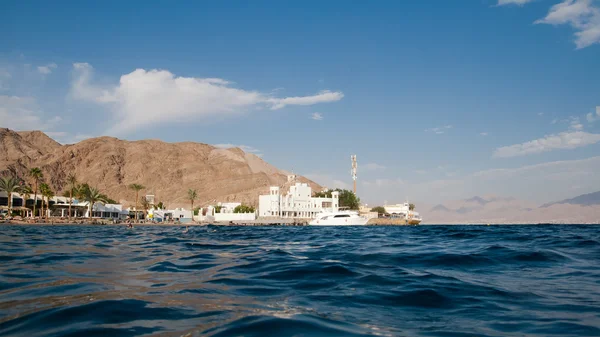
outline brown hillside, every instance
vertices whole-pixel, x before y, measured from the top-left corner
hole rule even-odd
[[[56,191],[61,194],[66,185],[66,176],[73,171],[80,181],[98,187],[104,193],[126,205],[133,204],[135,195],[126,187],[130,184],[137,183],[147,186],[143,193],[154,194],[156,201],[162,201],[169,207],[189,207],[189,201],[185,199],[189,188],[198,190],[199,197],[194,205],[200,205],[222,201],[238,201],[257,206],[258,202],[258,195],[268,193],[268,187],[274,185],[283,186],[287,180],[286,172],[278,169],[252,154],[248,154],[238,148],[222,149],[206,144],[188,142],[178,143],[167,143],[156,140],[127,141],[109,137],[103,137],[88,139],[73,145],[60,145],[40,131],[18,133],[8,129],[0,129],[0,173],[12,173],[26,179],[26,173],[30,167],[41,167],[47,182]],[[320,185],[300,176],[298,181],[310,183],[314,190],[320,189]]]

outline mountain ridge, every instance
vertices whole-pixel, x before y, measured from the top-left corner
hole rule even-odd
[[[430,208],[423,204],[423,208],[430,210],[420,214],[424,217],[424,223],[455,224],[478,223],[600,223],[600,192],[585,194],[569,199],[537,206],[529,202],[511,197],[501,197],[493,196],[482,198],[477,196],[470,198],[438,204]]]
[[[187,199],[187,189],[194,189],[198,190],[198,199],[193,204],[200,206],[222,201],[227,202],[238,201],[254,206],[258,206],[258,195],[268,194],[269,186],[283,186],[287,184],[287,172],[279,169],[253,154],[244,152],[241,148],[219,148],[209,144],[190,142],[169,143],[158,140],[140,140],[130,141],[106,136],[87,139],[74,144],[61,145],[40,131],[15,131],[8,129],[0,129],[0,174],[14,174],[28,181],[27,173],[30,167],[40,167],[48,183],[58,196],[66,189],[66,179],[69,173],[74,172],[80,181],[96,186],[104,193],[127,206],[135,203],[135,194],[126,187],[130,184],[137,183],[147,187],[140,194],[154,194],[157,202],[162,201],[169,207],[189,207],[190,203]],[[296,181],[308,183],[315,190],[321,190],[320,185],[304,177],[298,176]]]

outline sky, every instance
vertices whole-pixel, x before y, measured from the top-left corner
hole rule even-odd
[[[238,146],[280,168],[304,175],[327,187],[351,188],[350,155],[358,155],[357,194],[369,205],[410,201],[432,204],[479,195],[511,196],[542,204],[600,190],[600,0],[375,1],[371,2],[325,1],[183,1],[175,3],[163,1],[42,2],[23,0],[0,2],[0,126],[18,130],[40,129],[61,143],[72,143],[91,137],[106,135],[132,140],[152,138],[172,142],[191,141],[226,146]]]

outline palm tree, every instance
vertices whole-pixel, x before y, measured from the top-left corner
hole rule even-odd
[[[46,216],[45,211],[44,213],[45,198],[47,195],[51,193],[49,185],[45,183],[41,183],[43,184],[40,184],[40,192],[42,196],[41,218],[45,218]]]
[[[136,202],[135,209],[135,219],[137,223],[138,217],[138,212],[137,214],[138,206],[137,208],[139,197],[139,191],[140,191],[146,188],[143,185],[139,184],[130,184],[128,187],[136,192],[136,196],[135,198]]]
[[[411,211],[415,209],[415,205],[411,203],[409,205],[409,210],[411,210]]]
[[[48,215],[50,203],[50,199],[54,197],[55,195],[54,193],[49,186],[43,191],[43,195],[46,199],[46,210],[47,210],[46,214],[46,218],[47,218],[51,215],[49,213]]]
[[[87,201],[90,204],[88,205],[89,209],[88,218],[92,218],[93,207],[96,203],[100,202],[101,203],[107,203],[106,197],[96,188],[94,187],[87,187],[89,188],[84,188],[83,195],[83,200]]]
[[[77,178],[75,174],[76,173],[70,173],[67,178],[67,182],[68,182],[70,187],[69,192],[69,211],[68,209],[69,214],[68,219],[71,220],[71,210],[73,195],[73,193],[76,187],[77,183]]]
[[[21,190],[20,192],[23,198],[23,206],[25,206],[26,208],[27,200],[29,200],[33,191],[32,191],[30,186],[26,185],[24,185]]]
[[[195,190],[189,189],[188,192],[188,200],[190,200],[191,204],[192,218],[193,220],[194,208],[194,200],[198,199],[197,198],[197,191]]]
[[[12,194],[15,193],[20,192],[22,188],[20,181],[14,177],[0,177],[0,191],[5,191],[8,196],[8,211],[9,217],[12,213]]]
[[[148,210],[149,210],[151,206],[149,202],[148,201],[145,196],[142,196],[140,199],[140,204],[145,213],[145,219],[149,218],[148,217]]]
[[[29,172],[29,176],[33,179],[35,183],[34,194],[33,216],[35,218],[36,214],[37,196],[38,186],[39,182],[43,180],[43,174],[40,168],[36,167],[32,168],[31,168]]]

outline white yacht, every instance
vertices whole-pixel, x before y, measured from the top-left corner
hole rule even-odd
[[[356,211],[341,210],[336,212],[325,212],[321,213],[314,219],[309,222],[309,225],[314,226],[359,226],[366,225],[369,219],[365,217],[358,215],[360,214]]]

